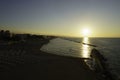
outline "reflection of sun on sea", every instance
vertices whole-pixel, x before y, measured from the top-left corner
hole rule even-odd
[[[84,44],[82,46],[82,57],[87,58],[89,57],[89,46]],[[88,44],[89,42],[89,38],[88,37],[84,37],[83,39],[83,43],[84,43]]]

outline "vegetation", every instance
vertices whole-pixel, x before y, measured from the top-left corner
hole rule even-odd
[[[39,35],[23,34],[16,34],[12,33],[8,30],[4,31],[6,30],[0,30],[0,40],[7,41],[20,41],[33,40],[48,40],[56,37],[53,36]]]

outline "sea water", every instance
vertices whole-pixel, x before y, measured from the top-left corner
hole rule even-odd
[[[52,54],[54,54],[66,56],[78,57],[83,58],[90,58],[90,53],[93,48],[94,48],[98,49],[103,56],[107,59],[107,63],[109,64],[109,67],[112,73],[116,75],[120,78],[120,38],[91,38],[86,37],[82,38],[57,38],[50,41],[51,42],[45,45],[40,49],[43,51],[48,52]],[[82,44],[85,43],[87,44]],[[93,46],[94,45],[96,46]]]

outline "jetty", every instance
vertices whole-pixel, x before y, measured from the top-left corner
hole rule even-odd
[[[97,74],[101,74],[106,80],[117,80],[115,79],[114,78],[109,69],[109,67],[107,63],[106,64],[107,59],[105,58],[104,57],[98,50],[94,48],[93,50],[92,48],[91,54],[92,55],[90,55],[93,62],[92,66],[93,65],[94,66],[94,70]]]

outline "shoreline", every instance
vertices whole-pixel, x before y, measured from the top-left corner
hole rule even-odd
[[[29,79],[31,80],[36,78],[39,79],[45,79],[64,80],[74,80],[78,79],[85,80],[96,80],[100,79],[101,80],[106,80],[103,78],[101,79],[100,76],[102,75],[97,74],[93,71],[89,69],[89,68],[86,64],[82,58],[76,58],[72,57],[60,56],[53,54],[48,53],[40,51],[40,46],[41,48],[44,44],[49,42],[48,40],[46,43],[46,41],[41,44],[41,42],[37,41],[32,42],[32,44],[30,40],[30,42],[17,44],[8,46],[4,46],[5,49],[1,50],[0,51],[0,55],[2,64],[0,65],[1,69],[7,67],[9,70],[6,69],[6,70],[0,72],[1,74],[2,72],[2,78],[6,79],[17,79],[19,80],[21,78],[25,79]],[[6,55],[1,53],[1,52],[6,53]],[[3,51],[7,49],[10,49],[6,51]],[[19,50],[23,49],[20,52]],[[18,50],[19,52],[18,54]],[[23,53],[24,51],[24,55]]]

